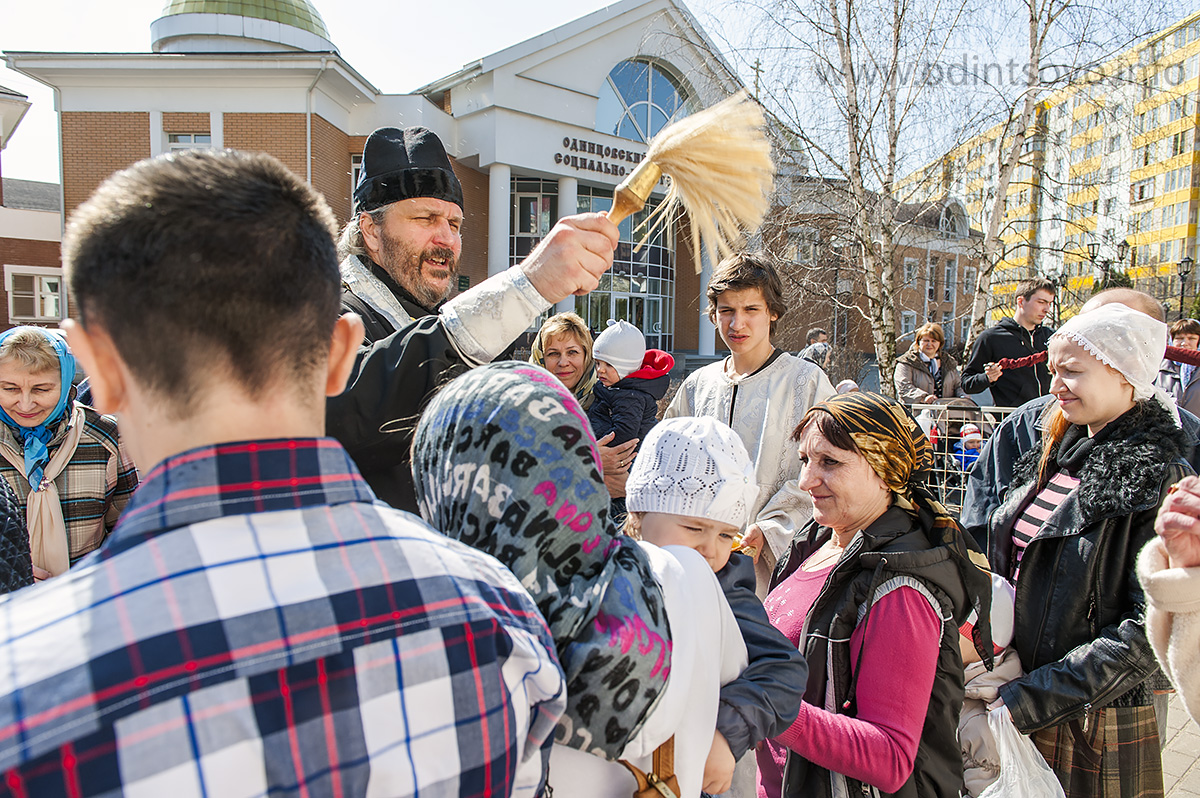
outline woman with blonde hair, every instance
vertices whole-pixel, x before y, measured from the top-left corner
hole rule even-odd
[[[959,367],[953,358],[944,352],[945,336],[940,324],[929,322],[916,329],[912,347],[897,359],[894,374],[894,380],[897,398],[904,402],[912,404],[931,403],[943,398],[966,398],[967,394],[962,388]]]
[[[0,473],[16,493],[27,519],[34,574],[39,580],[60,574],[79,558],[99,547],[114,527],[121,512],[139,481],[136,468],[120,443],[116,420],[76,401],[72,383],[76,368],[74,357],[63,338],[39,327],[17,327],[0,334],[0,465]]]
[[[586,411],[594,399],[593,390],[597,382],[592,350],[593,340],[584,320],[575,312],[563,312],[550,317],[541,327],[532,344],[530,362],[545,368],[570,390]]]
[[[1010,490],[992,516],[988,542],[989,560],[997,572],[1016,583],[1014,645],[1027,674],[1000,687],[1000,698],[1019,730],[1030,735],[1061,782],[1068,798],[1162,796],[1164,786],[1154,694],[1159,676],[1145,627],[1145,599],[1134,569],[1138,553],[1154,536],[1155,515],[1170,487],[1191,470],[1181,458],[1181,437],[1175,403],[1153,384],[1167,339],[1167,325],[1123,304],[1109,304],[1070,319],[1050,339],[1047,353],[1054,401],[1042,418],[1043,442],[1017,460]]]

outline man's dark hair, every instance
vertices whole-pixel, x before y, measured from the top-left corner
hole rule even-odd
[[[1020,297],[1027,301],[1038,291],[1047,291],[1054,295],[1056,288],[1055,283],[1044,277],[1035,277],[1024,280],[1017,284],[1014,294],[1014,302],[1017,297]]]
[[[774,335],[777,322],[786,312],[782,282],[777,271],[766,256],[760,253],[736,253],[724,259],[714,270],[706,292],[708,303],[708,316],[715,322],[717,302],[720,295],[729,290],[760,289],[768,310],[776,315],[777,319],[771,322],[770,333]]]
[[[817,327],[819,328],[813,328],[808,331],[806,335],[806,345],[814,343],[822,335],[828,336],[828,333],[825,329]]]
[[[323,198],[272,156],[231,151],[188,151],[142,161],[109,177],[71,217],[63,242],[64,263],[85,329],[98,324],[110,337],[137,380],[168,402],[175,416],[184,417],[206,380],[216,373],[235,379],[252,398],[280,387],[279,378],[306,378],[325,362],[340,303],[340,280],[334,245],[335,220]]]

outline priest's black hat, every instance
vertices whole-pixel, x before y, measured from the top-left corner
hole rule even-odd
[[[440,138],[426,128],[417,126],[401,129],[388,127],[375,130],[368,138],[364,147],[361,176],[353,194],[355,215],[404,199],[427,197],[443,200],[464,207],[462,190]]]

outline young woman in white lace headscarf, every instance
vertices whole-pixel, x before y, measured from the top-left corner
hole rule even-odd
[[[1028,452],[1016,463],[1013,484],[993,517],[989,533],[989,558],[994,570],[1016,582],[1014,645],[1028,674],[1001,687],[1000,698],[1020,731],[1031,735],[1070,797],[1162,795],[1163,781],[1153,694],[1161,679],[1145,630],[1143,595],[1135,573],[1136,554],[1154,535],[1154,516],[1169,486],[1191,470],[1181,457],[1178,415],[1171,400],[1152,384],[1168,338],[1165,324],[1123,305],[1111,304],[1071,319],[1050,339],[1048,351],[1054,401],[1043,419],[1043,445]]]

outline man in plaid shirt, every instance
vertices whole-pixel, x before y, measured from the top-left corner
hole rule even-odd
[[[362,337],[362,323],[352,315],[339,318],[339,279],[329,209],[315,192],[270,156],[224,152],[185,152],[142,163],[112,177],[72,217],[63,253],[81,319],[68,331],[74,350],[90,375],[96,405],[120,417],[122,436],[146,476],[105,545],[65,575],[0,602],[0,794],[19,796],[271,796],[535,795],[542,787],[553,729],[565,706],[565,684],[545,622],[515,578],[493,559],[429,531],[418,519],[379,504],[340,444],[322,435],[326,395],[341,391]]]

